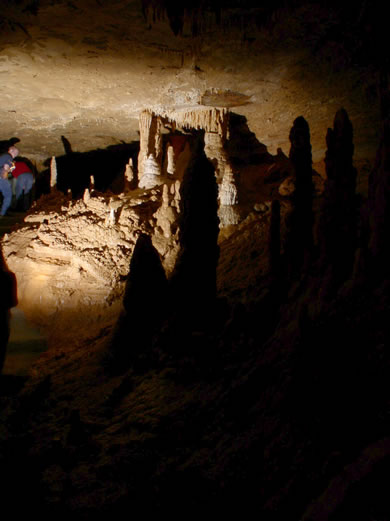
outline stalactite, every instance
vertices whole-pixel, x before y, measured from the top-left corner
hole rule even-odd
[[[178,127],[198,130],[202,130],[219,134],[224,141],[228,137],[229,121],[229,110],[225,108],[214,108],[194,108],[187,110],[160,110],[159,115],[166,119],[169,122],[175,122]]]

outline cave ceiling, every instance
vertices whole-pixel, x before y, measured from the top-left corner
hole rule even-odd
[[[195,106],[222,106],[245,116],[250,128],[273,154],[280,146],[286,154],[289,149],[288,136],[293,120],[301,114],[308,120],[311,130],[314,161],[324,157],[326,129],[332,124],[335,113],[342,106],[347,109],[355,129],[355,153],[362,157],[372,157],[377,143],[379,131],[375,73],[369,64],[356,65],[350,49],[357,46],[355,41],[345,42],[337,9],[315,3],[296,2],[296,9],[285,8],[266,13],[252,2],[244,2],[247,8],[237,9],[232,1],[217,13],[205,9],[196,15],[201,22],[201,31],[182,15],[181,26],[172,32],[172,19],[155,7],[159,2],[84,0],[43,0],[11,2],[0,0],[4,8],[0,17],[0,141],[17,136],[23,154],[41,164],[48,156],[64,154],[61,136],[66,136],[75,151],[84,151],[139,139],[138,115],[143,109],[170,110],[190,110]],[[363,13],[356,10],[351,16],[356,21]]]

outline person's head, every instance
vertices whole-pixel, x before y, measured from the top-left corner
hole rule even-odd
[[[13,145],[9,147],[8,152],[12,157],[13,158],[17,157],[19,154],[19,150]]]

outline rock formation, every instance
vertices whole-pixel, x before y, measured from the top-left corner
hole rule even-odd
[[[56,188],[57,182],[57,172],[56,159],[54,155],[51,159],[50,168],[50,186],[51,190]]]
[[[161,169],[155,157],[151,153],[146,159],[143,166],[143,173],[141,179],[140,177],[139,186],[140,188],[149,189],[153,188],[163,183],[163,180],[161,174]]]
[[[388,79],[386,74],[382,73],[380,89],[382,116],[382,130],[381,139],[374,167],[370,175],[369,182],[369,198],[368,202],[370,235],[369,240],[369,253],[370,257],[369,268],[372,277],[380,279],[389,268],[388,244],[390,231],[390,97],[388,91]]]
[[[295,179],[295,188],[292,197],[292,209],[290,217],[288,235],[286,239],[286,255],[289,275],[293,278],[300,276],[307,265],[313,248],[313,235],[312,228],[313,224],[312,201],[313,194],[312,173],[312,160],[310,138],[310,132],[308,124],[304,118],[301,116],[295,119],[294,124],[290,132],[290,137],[291,147],[289,157],[293,166]]]
[[[114,198],[110,195],[85,194],[84,199],[70,200],[59,191],[41,197],[26,217],[23,228],[10,234],[3,239],[3,249],[10,267],[17,274],[19,295],[21,304],[28,315],[39,323],[45,322],[50,316],[55,324],[54,316],[60,311],[64,315],[74,316],[82,321],[94,320],[103,309],[107,310],[111,302],[119,297],[123,288],[123,277],[128,273],[128,259],[133,250],[138,234],[151,228],[149,222],[157,206],[153,201],[150,206],[149,199],[120,197]]]
[[[126,166],[125,171],[125,184],[124,188],[125,192],[134,188],[134,184],[135,178],[133,160],[132,158],[129,158],[129,161]]]
[[[236,177],[233,172],[231,165],[227,161],[224,166],[224,170],[221,184],[219,186],[219,199],[220,205],[218,213],[221,227],[231,225],[236,225],[240,220],[240,214],[238,206],[238,191]]]
[[[200,136],[197,136],[192,162],[185,175],[181,187],[179,229],[180,252],[170,280],[170,289],[172,297],[182,316],[187,320],[197,322],[205,319],[216,296],[216,270],[219,253],[217,242],[219,227],[217,212],[217,187],[213,167],[206,157],[203,149],[204,143]]]
[[[328,289],[333,285],[337,287],[351,275],[357,243],[357,214],[355,190],[356,186],[356,170],[353,166],[353,129],[347,113],[344,109],[340,109],[335,116],[333,129],[329,129],[326,137],[327,149],[325,160],[327,179],[325,184],[324,201],[321,216],[319,234],[321,238],[320,251],[320,263],[326,274]]]
[[[134,360],[137,355],[147,356],[151,346],[152,337],[157,331],[166,313],[167,293],[167,281],[158,252],[153,246],[149,235],[141,234],[137,240],[131,259],[123,300],[123,310],[119,318],[110,347],[113,367],[124,372],[128,368],[130,360]]]

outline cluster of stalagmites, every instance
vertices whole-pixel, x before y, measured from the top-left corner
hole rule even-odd
[[[140,117],[141,139],[137,173],[130,158],[125,170],[124,192],[118,196],[96,192],[93,177],[81,200],[72,200],[71,193],[64,194],[56,189],[57,168],[54,157],[51,162],[51,193],[41,198],[26,218],[24,227],[4,238],[3,247],[10,269],[18,275],[20,301],[29,301],[30,308],[45,309],[45,313],[84,306],[105,305],[121,296],[131,257],[138,237],[146,235],[150,237],[150,246],[156,249],[166,276],[170,277],[170,292],[201,306],[203,295],[215,293],[216,239],[219,227],[239,223],[240,217],[237,177],[229,160],[225,145],[228,133],[228,111],[218,114],[217,123],[212,127],[210,114],[180,113],[180,122],[183,127],[203,124],[206,129],[196,141],[190,134],[175,133],[174,117],[146,111]],[[364,271],[380,264],[388,226],[388,185],[387,162],[389,133],[386,119],[376,166],[370,180],[369,215],[358,236],[357,216],[358,212],[355,190],[356,172],[352,164],[353,148],[352,126],[344,109],[336,113],[333,129],[328,130],[325,164],[327,176],[320,214],[314,219],[313,198],[317,195],[313,181],[312,163],[309,126],[302,116],[296,119],[290,133],[291,148],[289,158],[283,156],[281,160],[292,172],[292,189],[286,196],[263,205],[269,220],[269,268],[272,280],[290,284],[314,269],[320,281],[322,294],[331,294],[351,276],[354,266]],[[287,203],[291,207],[286,221],[281,218]],[[163,125],[169,125],[170,134],[162,134]],[[356,251],[359,246],[361,263],[356,263]],[[213,258],[211,265],[204,258]]]
[[[185,131],[189,129],[202,129],[204,133],[204,152],[215,168],[215,174],[219,187],[220,215],[220,226],[226,226],[239,223],[239,215],[238,206],[239,201],[236,177],[225,149],[225,145],[229,131],[229,112],[225,109],[197,109],[185,110],[172,112],[162,111],[158,113],[147,110],[140,114],[140,150],[138,160],[138,180],[140,188],[150,189],[163,184],[166,178],[176,179],[181,181],[190,159],[189,145],[184,136],[178,137],[174,131],[179,128]],[[170,128],[173,134],[165,144],[162,133],[164,128]]]
[[[274,280],[283,281],[289,286],[310,276],[320,298],[332,298],[344,284],[388,278],[387,248],[385,244],[389,231],[388,212],[389,190],[389,168],[388,155],[390,138],[388,118],[384,118],[383,134],[375,166],[369,180],[368,212],[356,194],[356,170],[353,165],[353,130],[347,112],[341,108],[335,115],[333,128],[328,129],[326,138],[327,148],[325,159],[326,179],[319,212],[315,220],[313,209],[313,199],[316,195],[313,177],[309,126],[302,116],[296,119],[290,133],[291,148],[289,158],[293,168],[293,189],[288,195],[292,207],[287,217],[285,239],[283,245],[281,239],[280,201],[273,201],[270,220],[269,245],[270,272]]]
[[[213,167],[205,155],[203,137],[198,135],[193,144],[194,154],[182,180],[179,198],[170,197],[167,186],[163,188],[163,205],[174,213],[179,212],[177,232],[179,247],[171,275],[167,277],[160,258],[150,236],[143,234],[138,238],[130,264],[130,269],[123,301],[123,310],[116,326],[111,345],[112,358],[115,369],[124,370],[137,355],[147,356],[153,344],[153,338],[160,330],[165,320],[168,331],[173,331],[176,338],[181,329],[202,329],[212,316],[216,298],[216,278],[219,250],[217,242],[219,229],[217,190],[217,185]],[[157,212],[157,221],[161,208]],[[136,332],[133,324],[137,324]]]

